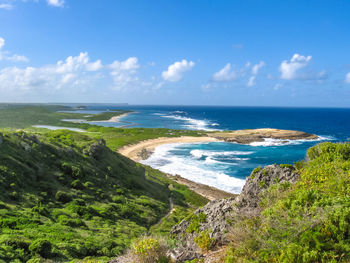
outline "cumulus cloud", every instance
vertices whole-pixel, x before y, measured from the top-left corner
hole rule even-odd
[[[63,7],[65,2],[64,0],[47,0],[48,5],[58,7]]]
[[[350,72],[346,74],[345,81],[346,83],[350,84]]]
[[[237,78],[238,76],[237,71],[236,73],[233,69],[232,71],[232,67],[230,63],[227,63],[221,70],[215,73],[214,74],[212,78],[213,81],[220,82],[225,82],[233,80]]]
[[[0,61],[3,60],[5,60],[15,62],[28,62],[29,60],[25,56],[16,54],[12,54],[8,51],[4,50],[3,48],[5,45],[5,41],[1,36],[0,38]]]
[[[96,64],[96,62],[90,63],[88,53],[84,52],[75,57],[71,56],[63,61],[58,61],[56,64],[48,65],[41,67],[24,67],[26,68],[10,67],[4,68],[0,70],[0,91],[4,92],[12,92],[31,91],[36,92],[41,91],[49,93],[55,90],[59,90],[65,87],[69,89],[77,87],[83,88],[86,85],[93,82],[93,80],[99,77],[99,75],[93,75],[90,70],[92,66]]]
[[[257,64],[253,65],[251,73],[252,75],[249,79],[247,85],[249,87],[251,87],[255,85],[256,84],[255,79],[256,81],[256,76],[257,76],[260,69],[265,66],[265,62],[263,61],[261,61]]]
[[[172,64],[168,67],[167,71],[163,71],[162,74],[163,79],[167,81],[174,82],[180,81],[183,77],[184,73],[191,70],[194,67],[195,63],[191,61],[188,61],[184,59],[181,61],[179,61]]]
[[[137,71],[137,70],[140,66],[138,63],[138,59],[135,57],[131,57],[123,61],[115,61],[108,67],[112,68],[110,73],[113,78],[114,84],[114,88],[117,90],[121,90],[133,83],[134,83],[139,79],[135,75]]]
[[[255,82],[256,76],[251,76],[248,81],[247,86],[250,87],[254,86],[256,83]]]
[[[311,60],[313,56],[305,56],[297,54],[294,54],[292,58],[289,61],[285,60],[281,63],[280,67],[281,75],[281,79],[290,80],[297,79],[299,78],[298,74],[297,74],[299,70],[307,66]]]
[[[252,73],[253,75],[257,75],[259,70],[264,66],[265,66],[265,62],[264,61],[260,61],[259,63],[254,65],[252,68]]]

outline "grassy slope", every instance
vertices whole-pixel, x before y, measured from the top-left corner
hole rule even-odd
[[[123,128],[103,127],[86,123],[81,124],[61,121],[61,119],[89,119],[84,117],[87,114],[70,113],[58,112],[56,111],[72,109],[67,107],[51,105],[28,105],[0,104],[0,129],[12,130],[25,128],[30,131],[41,131],[46,132],[46,129],[41,129],[33,128],[32,125],[49,125],[78,128],[87,130],[89,136],[93,136],[96,138],[104,138],[111,149],[115,150],[125,145],[135,143],[142,140],[151,139],[161,137],[196,136],[201,136],[206,133],[200,131],[178,130],[155,128]],[[113,116],[124,113],[126,111],[120,111],[116,114],[110,112],[94,115],[91,118],[98,120],[109,119],[113,114]]]
[[[263,198],[261,205],[263,211],[260,217],[243,221],[233,230],[233,241],[225,262],[340,262],[350,262],[350,143],[339,144],[329,143],[323,143],[309,149],[307,153],[309,161],[303,164],[298,163],[301,181],[292,186],[287,184],[283,185],[278,184],[270,188]]]
[[[92,144],[99,145],[95,138],[79,133],[64,131],[55,131],[37,135],[38,139],[22,132],[6,134],[0,148],[0,262],[20,262],[33,258],[42,257],[65,261],[84,258],[89,256],[107,259],[121,253],[133,239],[149,230],[169,209],[169,197],[172,197],[177,207],[184,210],[184,215],[177,214],[174,222],[179,220],[194,208],[204,204],[207,200],[170,180],[161,173],[150,168],[145,168],[118,154],[106,147],[101,142],[93,156],[88,154]]]

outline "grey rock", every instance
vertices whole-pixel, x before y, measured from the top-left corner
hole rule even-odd
[[[101,155],[106,147],[106,143],[104,139],[101,139],[96,142],[92,144],[86,153],[88,155],[92,156],[94,159],[99,160],[101,157]]]
[[[226,199],[216,200],[210,202],[203,207],[195,211],[193,214],[206,213],[206,220],[200,226],[199,231],[209,230],[210,237],[215,239],[215,246],[222,246],[229,242],[227,234],[231,226],[244,217],[249,217],[259,215],[260,211],[259,205],[260,199],[260,195],[270,186],[276,183],[281,183],[285,182],[294,183],[299,179],[299,175],[295,172],[294,168],[285,167],[281,167],[277,165],[270,165],[249,176],[243,189],[239,196]],[[183,262],[196,258],[200,258],[204,256],[194,241],[198,233],[187,233],[186,230],[190,224],[190,220],[184,220],[172,228],[171,234],[177,237],[182,243],[183,247],[171,251],[173,257],[176,262]]]

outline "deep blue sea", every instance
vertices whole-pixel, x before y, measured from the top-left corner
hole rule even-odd
[[[222,107],[200,106],[112,106],[97,105],[88,107],[86,112],[93,111],[90,113],[115,109],[129,109],[136,112],[121,119],[122,122],[116,123],[105,122],[96,124],[107,126],[115,126],[183,129],[206,130],[228,130],[262,128],[272,128],[297,130],[312,133],[319,135],[322,139],[315,141],[290,141],[270,140],[260,143],[254,143],[247,145],[217,142],[194,144],[170,144],[157,147],[154,153],[145,163],[164,172],[180,175],[191,180],[213,186],[234,193],[239,193],[244,185],[245,179],[255,167],[276,163],[292,163],[305,158],[307,148],[323,141],[330,141],[337,142],[350,140],[350,109],[320,108],[284,108],[262,107]]]

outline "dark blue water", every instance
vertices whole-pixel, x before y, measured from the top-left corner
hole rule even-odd
[[[303,131],[319,135],[322,139],[315,141],[290,141],[268,140],[264,142],[247,145],[228,143],[180,144],[165,145],[158,147],[153,155],[145,163],[168,173],[179,174],[191,180],[211,185],[232,192],[240,192],[245,179],[255,167],[276,163],[291,163],[304,159],[307,148],[323,141],[330,141],[337,142],[350,140],[350,109],[320,108],[283,108],[261,107],[219,107],[197,106],[133,106],[115,107],[99,105],[89,107],[88,110],[101,111],[109,109],[129,109],[136,112],[124,118],[122,123],[99,123],[99,125],[112,126],[141,127],[208,130],[226,130],[266,128],[289,129]]]

